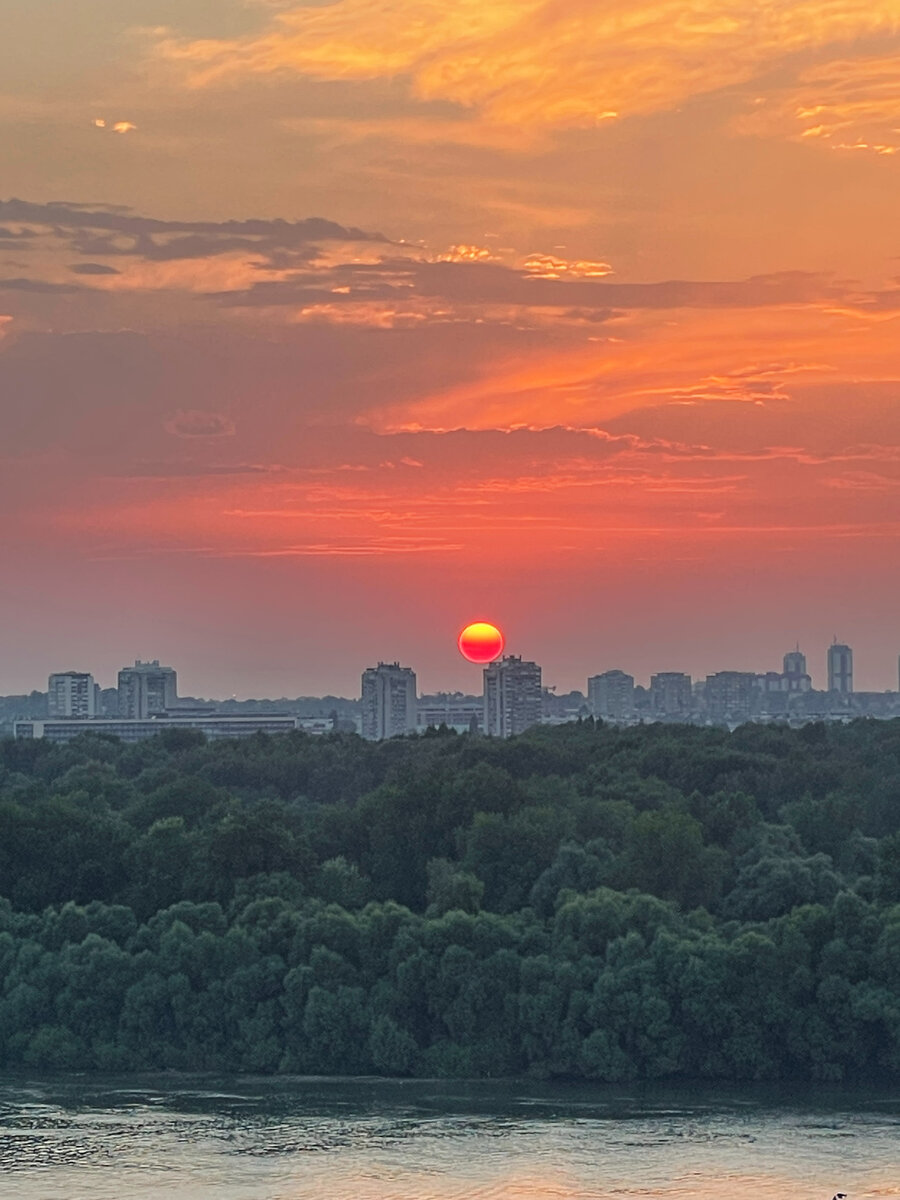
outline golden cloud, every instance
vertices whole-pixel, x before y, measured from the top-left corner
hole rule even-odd
[[[117,134],[126,134],[137,130],[137,125],[130,121],[126,120],[120,120],[113,122],[109,122],[104,118],[95,118],[92,123],[95,128],[102,130],[109,130]]]
[[[502,0],[459,0],[451,6],[441,0],[339,0],[325,7],[301,7],[276,14],[263,34],[230,40],[186,40],[167,33],[157,43],[165,58],[182,64],[196,87],[238,75],[301,74],[313,78],[359,80],[405,76],[415,97],[424,101],[449,101],[477,111],[489,123],[518,126],[522,130],[551,126],[587,126],[624,116],[672,108],[690,97],[755,78],[777,60],[832,44],[896,32],[900,23],[896,0],[783,0],[763,5],[749,5],[743,0],[701,0],[689,6],[676,0]]]

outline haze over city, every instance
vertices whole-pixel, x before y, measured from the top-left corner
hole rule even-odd
[[[468,620],[497,620],[512,652],[542,663],[548,684],[580,689],[595,671],[767,671],[799,640],[818,677],[833,637],[853,646],[858,689],[897,688],[900,464],[898,26],[895,0],[788,1],[765,11],[715,0],[685,12],[645,0],[590,3],[337,0],[328,5],[282,0],[89,0],[54,6],[3,1],[0,208],[0,695],[43,687],[50,672],[78,668],[107,681],[138,655],[176,663],[187,693],[204,696],[358,695],[360,670],[381,658],[414,664],[422,689],[479,690],[480,670],[460,660],[454,639]]]

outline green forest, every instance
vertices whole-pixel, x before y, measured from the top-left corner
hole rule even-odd
[[[900,721],[717,730],[657,724],[623,730],[587,720],[502,741],[441,730],[372,745],[352,735],[265,737],[209,743],[190,730],[173,730],[132,746],[89,733],[61,747],[40,741],[0,740],[0,1066],[105,1071],[156,1070],[588,1079],[865,1080],[900,1078]]]

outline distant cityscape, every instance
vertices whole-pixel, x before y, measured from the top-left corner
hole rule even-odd
[[[763,673],[723,670],[695,680],[688,673],[667,671],[652,674],[646,686],[622,669],[611,669],[587,677],[586,690],[560,694],[543,684],[540,665],[511,654],[484,667],[482,695],[446,692],[419,695],[415,670],[398,662],[380,662],[362,672],[359,700],[332,696],[277,700],[202,700],[178,696],[176,670],[155,660],[135,663],[118,671],[116,687],[102,689],[89,672],[62,671],[49,676],[47,691],[0,698],[0,731],[15,738],[66,741],[88,730],[134,742],[169,728],[194,729],[213,739],[302,730],[308,733],[355,732],[372,741],[444,727],[505,738],[539,724],[557,724],[589,718],[624,726],[653,722],[686,723],[733,728],[748,721],[800,725],[810,722],[900,717],[900,660],[898,664],[898,691],[866,692],[854,690],[852,648],[836,641],[826,651],[827,687],[816,689],[799,646],[783,656],[782,669]]]

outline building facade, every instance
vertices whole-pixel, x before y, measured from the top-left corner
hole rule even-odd
[[[71,671],[51,674],[48,680],[48,716],[52,718],[91,719],[98,715],[97,699],[98,689],[91,674]]]
[[[175,707],[177,700],[177,678],[175,670],[167,666],[161,666],[158,660],[143,662],[136,660],[133,667],[124,668],[118,672],[118,706],[119,716],[127,719],[138,720],[165,715],[167,709]]]
[[[766,677],[751,672],[729,671],[723,671],[707,676],[704,691],[704,700],[707,714],[711,720],[719,722],[738,722],[747,720],[757,711],[759,698],[762,691],[760,680],[766,681]]]
[[[417,725],[417,684],[415,672],[411,668],[402,666],[397,662],[388,664],[379,662],[377,666],[363,671],[361,682],[362,736],[370,740],[378,740],[415,732]]]
[[[481,732],[483,717],[483,702],[481,697],[460,693],[438,693],[420,696],[417,705],[419,731],[445,726],[459,732]]]
[[[679,672],[662,672],[652,675],[650,683],[650,706],[652,716],[657,719],[683,719],[690,715],[693,705],[692,679],[690,675]]]
[[[809,692],[812,688],[812,680],[807,671],[807,664],[806,657],[798,648],[794,651],[785,654],[783,660],[783,677],[786,686],[785,690],[792,694]]]
[[[853,660],[851,647],[835,642],[828,648],[827,659],[828,691],[849,697],[853,692]]]
[[[589,707],[595,717],[607,720],[622,721],[632,718],[635,711],[635,682],[633,677],[620,670],[611,670],[589,678],[587,682]]]
[[[209,739],[238,738],[260,733],[275,734],[291,732],[297,729],[297,719],[289,715],[227,716],[210,714],[180,717],[171,716],[145,719],[111,718],[92,719],[89,723],[76,719],[38,720],[22,720],[14,722],[14,736],[18,739],[42,739],[56,743],[64,743],[87,733],[104,734],[128,743],[144,740],[166,730],[177,729],[194,729]]]
[[[532,726],[540,723],[542,715],[542,679],[540,665],[514,656],[509,656],[485,666],[483,674],[484,686],[483,730],[487,735],[506,737],[521,733]]]

